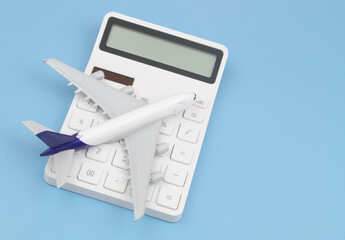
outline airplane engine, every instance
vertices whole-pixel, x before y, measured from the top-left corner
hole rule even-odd
[[[100,71],[97,71],[91,74],[90,76],[98,80],[103,80],[105,77],[103,71],[99,70]]]

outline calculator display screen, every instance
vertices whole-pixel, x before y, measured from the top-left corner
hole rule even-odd
[[[110,18],[106,27],[100,46],[101,50],[109,52],[164,69],[170,71],[197,79],[205,82],[212,83],[215,81],[216,75],[219,68],[220,61],[223,54],[220,50],[172,35],[139,25],[114,18]]]
[[[216,55],[211,53],[206,52],[165,39],[154,36],[132,29],[114,24],[111,29],[109,36],[106,43],[107,46],[145,58],[162,63],[207,77],[210,77],[216,60]]]

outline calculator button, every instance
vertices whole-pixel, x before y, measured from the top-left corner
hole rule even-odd
[[[123,193],[125,192],[127,186],[128,180],[128,174],[122,173],[118,171],[110,171],[105,182],[104,186],[105,188],[116,192]]]
[[[71,177],[73,174],[74,169],[76,165],[76,161],[74,160],[72,160],[72,161],[68,175],[68,177]],[[52,172],[56,173],[55,163],[54,165],[53,163],[52,169],[51,167]]]
[[[177,189],[170,186],[162,186],[159,193],[157,200],[157,204],[162,206],[168,208],[175,210],[178,208],[179,203],[181,196],[181,194]]]
[[[172,135],[172,133],[174,129],[177,119],[176,117],[172,117],[167,119],[166,119],[162,121],[162,124],[160,129],[160,133],[161,133],[168,136]]]
[[[200,130],[199,129],[196,125],[189,122],[184,122],[182,123],[181,123],[177,136],[177,138],[188,142],[195,143],[197,142]]]
[[[178,162],[189,165],[191,163],[193,155],[193,150],[190,149],[185,147],[184,145],[180,144],[175,144],[171,155],[171,159]]]
[[[88,158],[101,162],[106,162],[111,148],[111,146],[107,144],[103,144],[101,145],[97,145],[99,146],[89,148],[86,155]]]
[[[93,121],[93,118],[88,114],[81,112],[76,112],[74,113],[73,114],[71,120],[69,124],[69,127],[75,130],[79,131],[84,130],[90,127]]]
[[[198,95],[194,103],[193,104],[193,105],[201,108],[205,108],[203,109],[207,108],[208,104],[208,101],[202,98],[199,98]]]
[[[81,181],[95,185],[96,185],[99,183],[102,173],[103,170],[102,169],[98,164],[92,163],[83,163],[82,167],[79,173],[78,178]]]
[[[195,107],[191,107],[187,109],[186,109],[183,116],[185,117],[183,118],[190,120],[200,123],[202,123],[204,119],[204,112],[199,108]]]
[[[129,160],[127,151],[120,149],[119,148],[116,152],[115,156],[112,162],[112,165],[126,170],[129,168]]]
[[[171,184],[181,187],[183,187],[184,186],[187,175],[188,172],[182,168],[174,166],[168,166],[168,167],[165,174],[164,181]]]
[[[87,98],[80,98],[77,105],[78,108],[91,112],[96,112],[98,107],[99,106],[94,106],[95,102],[94,103],[91,99],[87,100],[85,99]]]

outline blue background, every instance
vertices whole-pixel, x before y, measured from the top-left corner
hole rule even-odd
[[[155,239],[310,239],[345,240],[345,234],[345,10],[345,1],[253,1],[113,1],[0,1],[1,94],[0,143],[0,239]],[[223,77],[183,217],[180,222],[172,224],[147,216],[133,224],[131,211],[63,190],[57,190],[44,182],[43,175],[46,159],[38,156],[46,147],[20,124],[24,120],[34,120],[56,130],[60,129],[73,96],[73,88],[66,88],[66,82],[48,67],[42,64],[39,59],[53,57],[79,69],[85,69],[104,14],[114,11],[224,44],[229,48],[229,59]]]

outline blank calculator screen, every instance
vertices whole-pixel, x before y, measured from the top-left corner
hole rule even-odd
[[[217,56],[215,54],[207,52],[188,46],[155,36],[122,26],[115,24],[113,24],[106,42],[106,46],[116,49],[151,60],[169,65],[181,69],[207,77],[211,77]]]
[[[179,34],[171,34],[123,20],[117,18],[111,17],[108,21],[99,46],[100,50],[146,64],[198,80],[211,84],[215,82],[223,54],[221,50],[187,38],[180,37]]]

